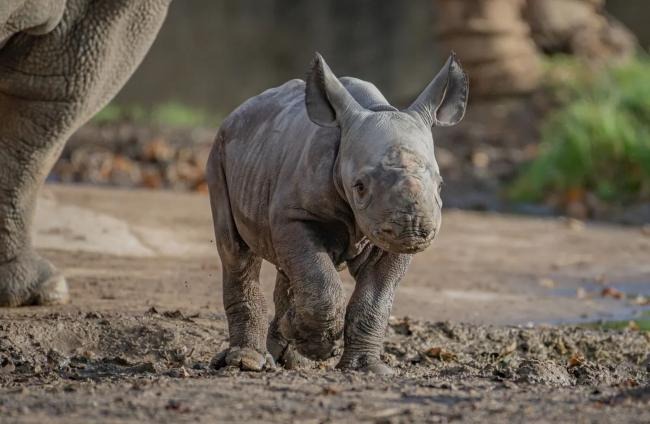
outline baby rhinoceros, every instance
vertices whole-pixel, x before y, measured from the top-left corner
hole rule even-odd
[[[343,336],[343,353],[337,367],[386,374],[392,372],[379,358],[396,288],[414,254],[429,246],[441,227],[440,173],[435,157],[431,127],[456,125],[464,116],[468,93],[468,80],[454,54],[410,107],[401,111],[391,106],[373,84],[354,78],[337,78],[320,55],[316,54],[306,82],[296,79],[251,98],[229,115],[219,130],[208,161],[207,174],[216,241],[223,268],[223,299],[228,321],[230,348],[215,357],[213,367],[235,366],[245,370],[262,370],[278,362],[287,368],[335,356]],[[274,295],[275,315],[267,331],[267,313],[258,278],[263,258],[276,266],[277,274]],[[338,272],[346,265],[357,284],[346,308]]]

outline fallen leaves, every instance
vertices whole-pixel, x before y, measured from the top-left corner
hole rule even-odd
[[[538,280],[538,284],[542,287],[550,289],[552,289],[556,287],[556,283],[553,279],[549,278],[541,278]]]
[[[104,143],[96,142],[75,146],[68,146],[54,167],[50,178],[64,182],[82,182],[103,185],[110,185],[128,187],[142,187],[152,189],[170,188],[180,190],[190,190],[206,193],[205,167],[211,144],[211,139],[192,140],[191,144],[181,143],[177,140],[172,142],[174,134],[160,135],[144,129],[127,127]],[[104,134],[100,139],[112,134]]]
[[[569,359],[567,366],[567,368],[573,368],[575,367],[584,365],[585,361],[584,357],[581,353],[577,352],[572,354],[572,355]]]
[[[601,292],[601,296],[604,297],[610,297],[616,299],[623,299],[626,297],[624,292],[612,287],[605,287]]]
[[[642,226],[641,229],[642,234],[646,236],[650,236],[650,224],[646,224]]]
[[[443,348],[439,347],[432,347],[424,352],[427,357],[447,362],[453,361],[457,360],[457,356],[455,353],[448,351]]]
[[[502,358],[507,356],[515,352],[518,346],[516,340],[513,340],[512,342],[502,348],[502,349],[499,353],[499,358]]]
[[[585,225],[584,221],[574,218],[569,218],[566,220],[566,224],[569,229],[573,231],[580,231],[584,230],[585,226]]]

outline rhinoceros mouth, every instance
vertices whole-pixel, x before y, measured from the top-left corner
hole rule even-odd
[[[412,254],[421,252],[431,245],[436,235],[437,231],[433,231],[425,237],[414,234],[403,236],[395,240],[388,240],[376,235],[370,239],[374,244],[383,249],[392,253],[405,254]]]

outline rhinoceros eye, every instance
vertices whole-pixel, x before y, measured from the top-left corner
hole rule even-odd
[[[353,187],[354,187],[358,194],[363,194],[365,191],[365,186],[362,181],[357,181],[359,182],[355,183]]]

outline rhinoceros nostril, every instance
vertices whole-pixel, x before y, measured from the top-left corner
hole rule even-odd
[[[397,234],[396,233],[392,225],[388,224],[382,224],[379,229],[380,232],[382,236],[387,237],[393,237]]]

